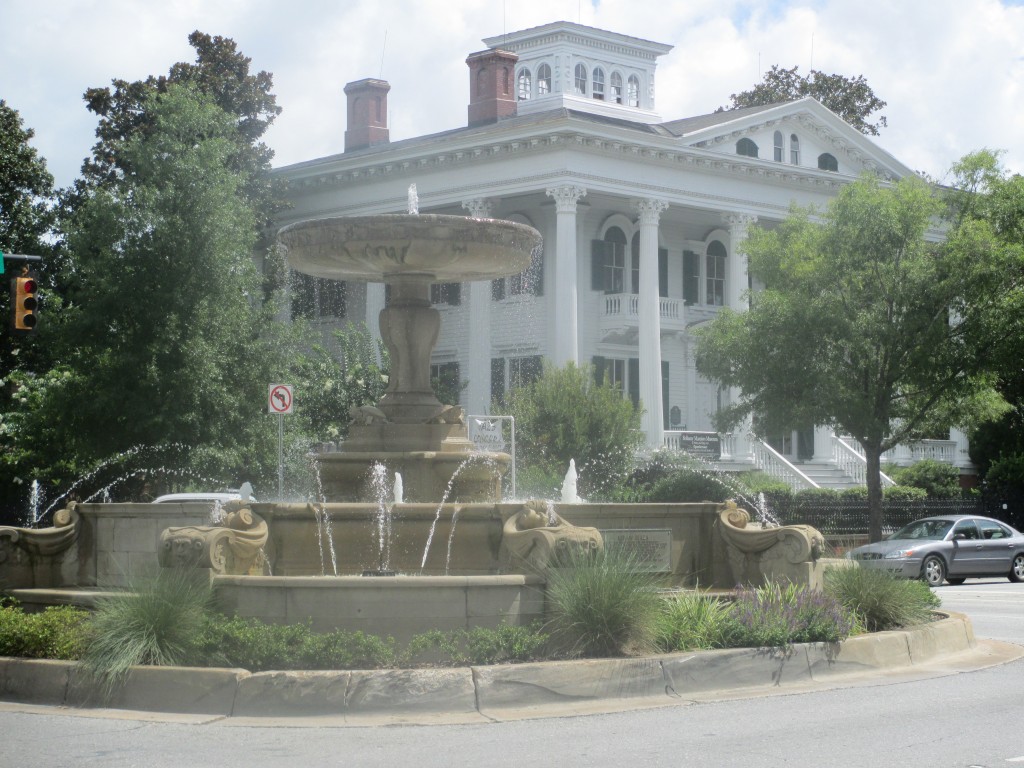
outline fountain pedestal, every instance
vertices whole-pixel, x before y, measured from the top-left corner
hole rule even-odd
[[[513,222],[438,215],[383,215],[321,219],[290,225],[278,235],[293,269],[318,277],[351,280],[383,281],[391,287],[389,304],[379,315],[380,332],[390,354],[391,370],[388,388],[377,406],[356,409],[350,431],[339,452],[319,454],[324,497],[332,501],[358,501],[366,499],[365,486],[371,465],[381,463],[404,477],[406,501],[495,501],[501,499],[501,478],[511,459],[506,453],[480,454],[469,440],[461,409],[442,405],[433,392],[430,379],[431,356],[440,331],[440,313],[430,304],[431,283],[488,280],[524,271],[542,242],[537,230]]]

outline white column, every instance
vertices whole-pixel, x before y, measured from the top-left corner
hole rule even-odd
[[[749,309],[749,301],[746,293],[748,289],[748,258],[743,248],[748,232],[748,228],[758,220],[754,215],[739,213],[723,213],[722,220],[729,226],[730,238],[730,247],[727,259],[728,269],[726,292],[726,306],[740,313]],[[742,459],[752,456],[751,425],[749,420],[735,428],[734,458]],[[741,395],[739,389],[731,388],[729,394],[731,402],[737,402]]]
[[[491,388],[490,374],[491,344],[491,281],[472,281],[470,285],[469,295],[470,313],[469,345],[468,356],[470,369],[463,377],[468,378],[467,397],[468,414],[484,414],[489,412]],[[463,201],[462,206],[472,218],[493,218],[494,201],[480,198]]]
[[[578,290],[577,261],[576,210],[577,203],[586,193],[586,189],[575,185],[564,185],[547,189],[545,193],[556,201],[556,228],[555,279],[552,291],[554,295],[556,336],[552,359],[555,365],[563,366],[569,362],[579,364],[577,316],[577,296]]]
[[[728,258],[727,299],[726,305],[736,311],[743,311],[749,308],[749,302],[745,294],[748,288],[748,268],[749,260],[743,249],[748,233],[748,227],[757,222],[757,217],[749,214],[725,213],[721,218],[728,226],[730,234],[730,250]]]
[[[374,342],[374,353],[377,359],[377,363],[380,364],[380,349],[381,337],[379,321],[380,312],[385,308],[385,283],[366,283],[366,308],[365,323]]]
[[[668,203],[655,199],[636,201],[635,207],[639,215],[640,226],[638,299],[639,303],[639,392],[644,411],[642,418],[642,427],[650,449],[662,448],[664,430],[663,417],[660,328],[660,308],[658,254],[658,226],[661,213],[668,207]]]

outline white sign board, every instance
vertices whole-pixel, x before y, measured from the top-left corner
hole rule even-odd
[[[291,385],[275,384],[270,384],[268,387],[268,412],[272,414],[291,414],[293,411],[293,391]]]
[[[498,452],[504,451],[506,447],[501,420],[476,417],[471,417],[469,425],[470,438],[480,451]]]

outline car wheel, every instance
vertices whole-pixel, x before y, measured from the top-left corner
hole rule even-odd
[[[1009,576],[1010,581],[1017,583],[1024,582],[1024,553],[1018,553],[1013,560]]]
[[[922,566],[922,578],[932,587],[936,587],[941,585],[945,579],[946,573],[946,569],[945,564],[941,557],[933,555],[925,559]]]
[[[954,586],[962,585],[966,580],[966,578],[947,578],[946,581],[951,585],[956,585]]]

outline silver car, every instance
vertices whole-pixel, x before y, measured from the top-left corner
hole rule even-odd
[[[946,515],[926,518],[912,522],[885,540],[853,549],[846,555],[862,567],[883,570],[904,578],[922,578],[931,586],[939,586],[945,581],[958,586],[971,577],[1007,576],[1013,582],[1024,582],[1024,534],[999,521],[985,517],[962,515]]]

